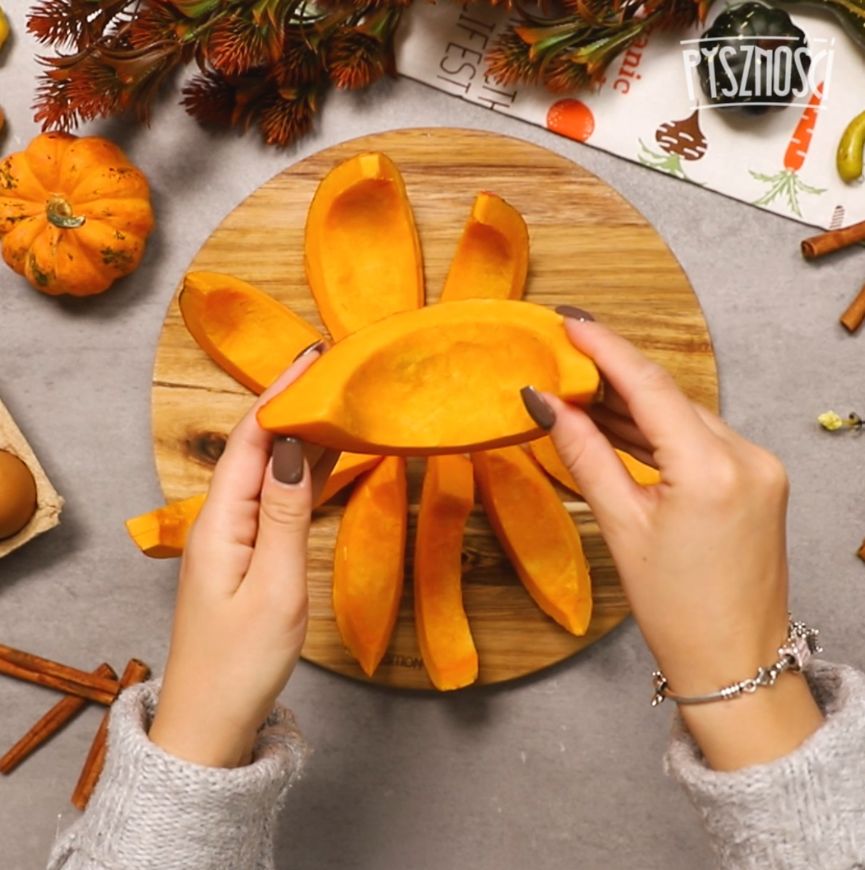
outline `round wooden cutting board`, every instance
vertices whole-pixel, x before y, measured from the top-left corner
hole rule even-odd
[[[266,183],[232,211],[206,242],[188,268],[230,273],[266,291],[324,331],[303,273],[303,233],[307,210],[317,184],[335,164],[361,151],[379,150],[392,157],[404,176],[422,241],[428,303],[436,301],[476,193],[489,190],[505,198],[523,214],[529,229],[531,247],[527,299],[546,305],[569,303],[582,307],[632,340],[666,368],[692,398],[715,410],[718,398],[716,370],[710,338],[697,300],[677,260],[651,226],[612,188],[575,164],[531,143],[479,131],[433,128],[392,131],[345,142],[300,161]],[[588,635],[574,638],[539,611],[522,587],[477,505],[469,521],[464,542],[464,597],[480,660],[479,683],[492,683],[529,674],[564,659],[608,633],[627,616],[627,606],[607,550],[587,505],[560,491],[579,528],[593,575],[594,615]],[[183,326],[175,297],[169,306],[157,349],[152,390],[153,428],[157,468],[167,501],[204,492],[227,433],[255,398],[220,369],[201,351]],[[367,679],[340,643],[330,603],[332,550],[345,495],[315,513],[311,535],[309,632],[303,655],[307,660],[354,678]],[[373,682],[411,689],[431,689],[415,639],[411,593],[413,529],[423,467],[422,460],[410,461],[410,520],[405,590],[397,629]]]

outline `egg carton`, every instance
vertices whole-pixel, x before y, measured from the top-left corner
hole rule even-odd
[[[0,400],[0,448],[16,455],[27,465],[35,480],[37,493],[37,508],[30,520],[20,531],[11,537],[0,540],[0,558],[21,546],[40,534],[59,524],[61,511],[64,501],[51,484],[32,449],[5,406]]]

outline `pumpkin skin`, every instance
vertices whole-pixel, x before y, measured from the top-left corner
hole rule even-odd
[[[25,277],[35,289],[50,295],[90,296],[106,291],[114,281],[137,269],[154,223],[147,180],[115,144],[98,137],[79,138],[59,131],[38,135],[24,150],[8,156],[0,162],[0,235],[3,239],[3,258],[12,269]]]

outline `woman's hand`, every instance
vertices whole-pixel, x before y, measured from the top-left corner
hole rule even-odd
[[[788,574],[785,533],[788,486],[784,468],[775,456],[742,438],[712,413],[687,399],[667,372],[644,357],[633,345],[597,323],[579,317],[586,313],[565,308],[566,328],[574,345],[594,360],[606,384],[603,402],[584,411],[546,394],[529,395],[526,404],[537,420],[544,415],[537,399],[545,401],[555,418],[549,434],[593,510],[611,552],[637,622],[672,691],[682,695],[705,694],[754,675],[758,667],[772,665],[785,638],[788,618]],[[802,676],[787,672],[775,686],[744,697],[700,706],[680,706],[680,713],[712,766],[730,769],[785,755],[820,726],[821,715]],[[613,445],[660,469],[661,483],[650,487],[638,487],[614,452]]]
[[[259,427],[254,414],[259,406],[302,374],[318,356],[317,348],[302,357],[268,390],[232,432],[214,472],[208,496],[191,533],[183,556],[171,645],[158,707],[149,732],[150,739],[172,755],[208,766],[232,767],[247,763],[257,732],[294,669],[305,637],[307,618],[306,554],[312,501],[330,472],[337,455],[309,449],[305,458],[302,442],[292,438],[274,438]]]

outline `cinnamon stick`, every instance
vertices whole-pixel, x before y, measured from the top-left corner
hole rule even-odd
[[[85,672],[0,644],[0,673],[61,691],[65,694],[74,695],[106,705],[110,705],[119,692],[119,684],[117,680]]]
[[[97,784],[102,771],[107,750],[108,727],[110,716],[110,709],[104,715],[93,741],[71,798],[72,804],[78,809],[84,811]],[[120,690],[149,679],[150,667],[136,659],[130,659],[119,681]]]
[[[55,705],[18,741],[0,758],[0,774],[8,775],[24,760],[76,717],[87,706],[87,699],[72,695],[68,695]],[[117,680],[117,675],[108,663],[102,663],[92,674]]]
[[[858,294],[840,317],[840,322],[850,334],[855,333],[865,319],[865,287],[864,285]]]
[[[809,260],[818,258],[842,249],[857,243],[865,241],[865,221],[843,228],[830,231],[808,238],[801,242],[801,250],[804,257]]]

